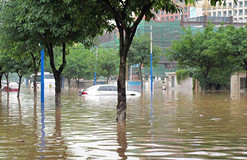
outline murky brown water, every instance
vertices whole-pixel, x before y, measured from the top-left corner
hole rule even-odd
[[[188,93],[164,92],[160,90],[155,91],[152,103],[148,94],[141,97],[136,97],[128,98],[127,120],[125,124],[118,125],[115,121],[116,115],[116,98],[106,97],[79,97],[74,93],[63,93],[63,107],[55,109],[54,102],[54,97],[52,92],[46,93],[45,104],[45,114],[41,114],[41,109],[40,102],[35,106],[30,89],[24,89],[19,104],[15,93],[10,93],[8,102],[6,93],[2,93],[0,100],[0,159],[79,159],[101,159],[105,160],[126,159],[194,159],[247,159],[247,97],[244,95],[239,98],[230,98],[230,93],[208,93],[204,95]]]

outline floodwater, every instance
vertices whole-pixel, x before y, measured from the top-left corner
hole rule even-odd
[[[55,107],[53,92],[46,92],[44,113],[41,113],[41,107],[39,97],[37,104],[34,103],[33,96],[29,89],[23,89],[19,102],[16,97],[16,93],[10,93],[9,97],[4,92],[0,94],[0,159],[49,159],[53,160],[58,159],[80,160],[99,159],[105,160],[128,159],[132,160],[155,159],[189,160],[216,159],[247,159],[247,95],[235,96],[231,96],[229,92],[211,92],[204,95],[200,94],[194,94],[190,92],[181,92],[156,90],[152,99],[147,91],[143,96],[128,98],[127,118],[126,123],[117,124],[115,120],[116,116],[116,105],[117,101],[116,97],[78,97],[75,92],[64,91],[62,98],[62,107]]]

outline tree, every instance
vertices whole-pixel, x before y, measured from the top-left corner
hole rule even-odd
[[[138,26],[142,19],[145,17],[145,20],[149,21],[150,19],[155,17],[152,11],[153,7],[155,11],[164,10],[168,13],[172,13],[182,11],[182,9],[172,0],[144,0],[146,1],[132,0],[119,1],[111,0],[98,0],[98,4],[99,8],[102,8],[106,10],[102,14],[106,12],[107,15],[109,15],[108,11],[113,15],[108,17],[109,20],[114,20],[119,32],[120,37],[119,38],[120,43],[119,47],[120,59],[118,85],[118,93],[117,116],[117,120],[122,121],[126,120],[126,107],[127,109],[126,96],[125,78],[126,70],[126,63],[127,55],[133,39]],[[216,5],[216,1],[221,5],[223,1],[221,0],[210,0],[210,5]],[[185,4],[192,3],[196,2],[193,0],[184,0]],[[136,16],[133,16],[133,12],[134,14]]]
[[[15,57],[14,61],[14,65],[12,66],[15,73],[17,73],[18,77],[19,77],[18,84],[18,90],[17,97],[19,97],[21,89],[21,84],[23,75],[27,74],[31,71],[29,70],[32,66],[32,61],[30,57],[24,57],[22,58],[16,59]]]
[[[168,51],[168,55],[178,62],[179,66],[185,68],[195,68],[202,74],[203,78],[203,91],[204,93],[206,89],[207,79],[209,74],[212,69],[217,68],[223,67],[228,61],[227,60],[221,52],[221,50],[218,50],[215,46],[216,43],[220,43],[222,42],[217,42],[218,39],[216,38],[213,25],[207,25],[204,31],[203,32],[197,31],[194,35],[190,29],[184,29],[184,35],[181,36],[180,40],[174,41]]]
[[[83,78],[86,79],[91,79],[93,76],[93,68],[94,64],[93,55],[91,51],[87,49],[84,48],[83,45],[78,44],[75,48],[75,46],[69,48],[69,54],[67,57],[67,64],[63,73],[63,75],[68,79],[69,83],[71,78],[76,79],[77,85],[78,89],[79,87],[79,80]]]
[[[139,77],[141,80],[141,90],[143,90],[143,84],[142,69],[142,65],[146,66],[150,66],[150,52],[151,54],[150,47],[150,35],[148,34],[144,34],[142,35],[138,35],[135,37],[131,46],[128,53],[128,64],[131,65],[136,65],[137,63],[139,70]],[[162,52],[161,48],[157,46],[156,47],[154,43],[152,50],[153,50],[153,63],[154,65],[158,63],[160,59]]]
[[[243,70],[247,71],[247,38],[246,40],[247,34],[247,28],[245,27],[236,28],[233,26],[228,26],[226,27],[221,29],[224,40],[225,43],[220,46],[225,54],[229,55],[234,59],[237,64],[238,68],[237,69],[235,65],[236,70]],[[247,73],[246,71],[245,88],[247,91]]]
[[[112,49],[100,49],[96,51],[97,57],[96,56],[97,64],[97,75],[100,75],[107,78],[107,83],[106,81],[107,85],[110,77],[110,76],[118,74],[117,73],[117,69],[118,65],[119,57],[116,50]]]
[[[205,93],[207,81],[210,72],[214,69],[218,68],[225,69],[231,67],[229,59],[222,53],[222,49],[217,46],[222,46],[223,42],[218,40],[221,34],[221,30],[214,31],[214,25],[207,25],[203,32],[197,31],[194,35],[190,29],[184,29],[184,35],[181,36],[180,40],[174,41],[170,47],[167,53],[169,57],[171,57],[178,62],[179,66],[183,68],[194,68],[202,74],[203,80],[203,92]]]
[[[40,62],[40,47],[36,41],[34,40],[28,40],[24,38],[23,37],[23,32],[20,32],[19,28],[22,24],[20,23],[16,20],[20,12],[18,12],[18,8],[20,1],[3,1],[0,3],[1,5],[1,11],[0,20],[2,25],[1,26],[1,32],[0,39],[1,43],[1,47],[2,51],[11,55],[17,59],[25,57],[31,57],[33,64],[32,70],[35,74],[33,83],[34,85],[34,97],[37,97],[37,87],[36,89],[37,74],[39,70]]]
[[[14,41],[16,40],[24,42],[38,45],[40,42],[42,47],[45,47],[46,51],[50,59],[50,64],[52,68],[55,79],[55,98],[56,106],[61,106],[61,74],[66,64],[66,55],[67,53],[66,46],[74,41],[89,44],[94,37],[103,31],[104,26],[109,26],[104,19],[99,13],[97,17],[90,13],[95,12],[103,13],[98,8],[96,2],[81,1],[49,0],[43,0],[39,1],[31,0],[19,0],[17,1],[7,1],[5,6],[11,6],[9,12],[14,15],[13,21],[10,27],[15,34],[17,38],[11,39]],[[62,60],[59,64],[55,64],[54,47],[61,47]],[[3,27],[5,24],[3,22]],[[8,12],[4,13],[7,14]]]

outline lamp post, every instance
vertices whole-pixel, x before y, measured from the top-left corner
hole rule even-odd
[[[96,85],[96,80],[97,72],[96,74],[97,66],[97,47],[96,49],[96,53],[95,51],[96,59],[95,67],[94,78],[94,85]]]
[[[153,94],[153,71],[152,56],[152,26],[150,26],[150,48],[151,46],[150,51],[151,51],[150,56],[150,71],[151,85],[151,94]]]
[[[41,53],[41,104],[44,104],[44,48],[42,48]],[[42,44],[41,47],[43,47]]]

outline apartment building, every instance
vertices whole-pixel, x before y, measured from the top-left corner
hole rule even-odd
[[[195,13],[196,11],[196,16],[200,16],[205,15],[213,17],[228,17],[233,16],[233,21],[236,22],[247,22],[247,0],[238,0],[237,4],[235,4],[234,0],[226,0],[226,3],[221,5],[217,5],[214,7],[212,6],[211,8],[210,4],[206,4],[205,5],[206,1],[199,1],[194,8],[193,12]]]
[[[167,13],[164,11],[159,11],[156,13],[154,11],[155,16],[156,15],[156,19],[162,21],[167,21],[180,20],[182,15],[186,19],[190,17],[190,7],[188,6],[183,5],[185,6],[180,7],[183,8],[183,13],[178,13],[170,14],[172,13]]]

